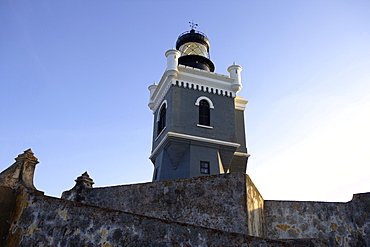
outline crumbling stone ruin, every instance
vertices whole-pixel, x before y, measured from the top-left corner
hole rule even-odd
[[[356,194],[351,201],[346,203],[322,202],[274,201],[264,200],[247,174],[241,173],[232,173],[120,186],[93,188],[93,181],[86,172],[76,179],[76,184],[71,190],[63,192],[62,198],[46,196],[33,186],[33,176],[37,160],[30,149],[16,158],[16,162],[0,174],[0,246],[219,246],[370,246],[370,193]]]

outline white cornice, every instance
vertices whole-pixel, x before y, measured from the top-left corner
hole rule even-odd
[[[150,99],[150,107],[154,114],[164,97],[171,85],[176,85],[184,87],[188,87],[192,89],[225,96],[230,97],[236,97],[236,92],[232,85],[235,80],[227,76],[207,71],[185,66],[181,65],[177,66],[178,73],[171,73],[171,71],[165,71],[156,89],[152,95]]]
[[[238,110],[244,111],[246,107],[246,104],[249,102],[242,97],[238,96],[237,97],[236,96],[234,100],[235,102],[235,109]]]
[[[236,156],[249,157],[250,157],[250,154],[239,152],[234,152],[235,157]]]
[[[161,103],[161,102],[168,90],[171,85],[172,78],[176,77],[176,74],[175,76],[170,73],[167,72],[169,71],[165,71],[156,89],[151,97],[150,101],[152,102],[152,106],[151,109],[153,112],[153,114]]]
[[[231,82],[229,83],[233,82],[233,79],[232,79],[228,76],[203,70],[187,66],[181,65],[178,66],[178,71],[181,72],[185,73],[189,73],[193,75],[197,75],[202,77],[206,77],[210,79],[215,78],[213,79],[219,80],[223,80],[219,78],[223,78],[225,80]]]
[[[153,151],[149,158],[151,159],[154,155],[161,147],[169,137],[175,137],[189,140],[196,141],[205,142],[220,145],[233,147],[237,148],[241,145],[237,143],[236,143],[219,140],[190,135],[177,133],[175,132],[168,132],[165,136]]]
[[[177,133],[175,132],[168,132],[166,136],[175,137],[186,139],[197,141],[201,141],[216,144],[221,145],[234,147],[238,148],[240,145],[241,144],[231,142],[223,141],[215,139],[206,138],[197,136],[190,135]]]

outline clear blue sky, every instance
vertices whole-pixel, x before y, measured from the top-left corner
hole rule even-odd
[[[217,73],[228,75],[226,68],[234,62],[242,66],[243,90],[238,94],[249,101],[246,112],[249,151],[251,155],[248,172],[265,199],[349,201],[353,193],[370,192],[370,129],[370,1],[256,1],[42,1],[18,1],[2,0],[0,4],[0,171],[14,163],[14,157],[31,147],[40,162],[36,169],[35,186],[49,195],[60,196],[63,191],[72,188],[76,177],[88,170],[97,187],[151,181],[153,167],[148,158],[151,150],[152,114],[147,106],[149,97],[148,86],[160,78],[166,66],[164,52],[173,47],[179,34],[190,29],[188,23],[192,20],[199,24],[198,29],[206,33],[211,43],[211,59],[215,64]]]

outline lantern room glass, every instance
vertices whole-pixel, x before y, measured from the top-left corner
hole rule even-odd
[[[181,52],[181,56],[193,55],[197,55],[209,58],[208,51],[207,53],[207,48],[203,45],[199,43],[195,42],[190,42],[186,43],[181,46],[180,45],[179,51]]]

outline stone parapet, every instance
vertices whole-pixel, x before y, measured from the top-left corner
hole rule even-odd
[[[27,193],[19,194],[19,205],[8,235],[5,246],[62,246],[66,247],[85,246],[248,246],[252,247],[263,246],[270,247],[287,246],[301,246],[280,241],[264,239],[250,236],[176,222],[109,209],[102,208],[45,196]]]
[[[247,175],[242,173],[231,173],[228,174],[205,176],[183,179],[137,184],[88,189],[80,192],[85,199],[80,202],[92,205],[114,209],[168,220],[233,232],[257,236],[263,236],[262,226],[263,218],[263,199]],[[63,198],[68,199],[69,191],[63,193]],[[259,203],[247,203],[257,201]]]
[[[354,195],[353,200],[347,203],[329,202],[288,201],[265,201],[265,218],[267,233],[267,237],[274,239],[308,239],[313,238],[325,243],[325,246],[370,246],[370,193]]]

